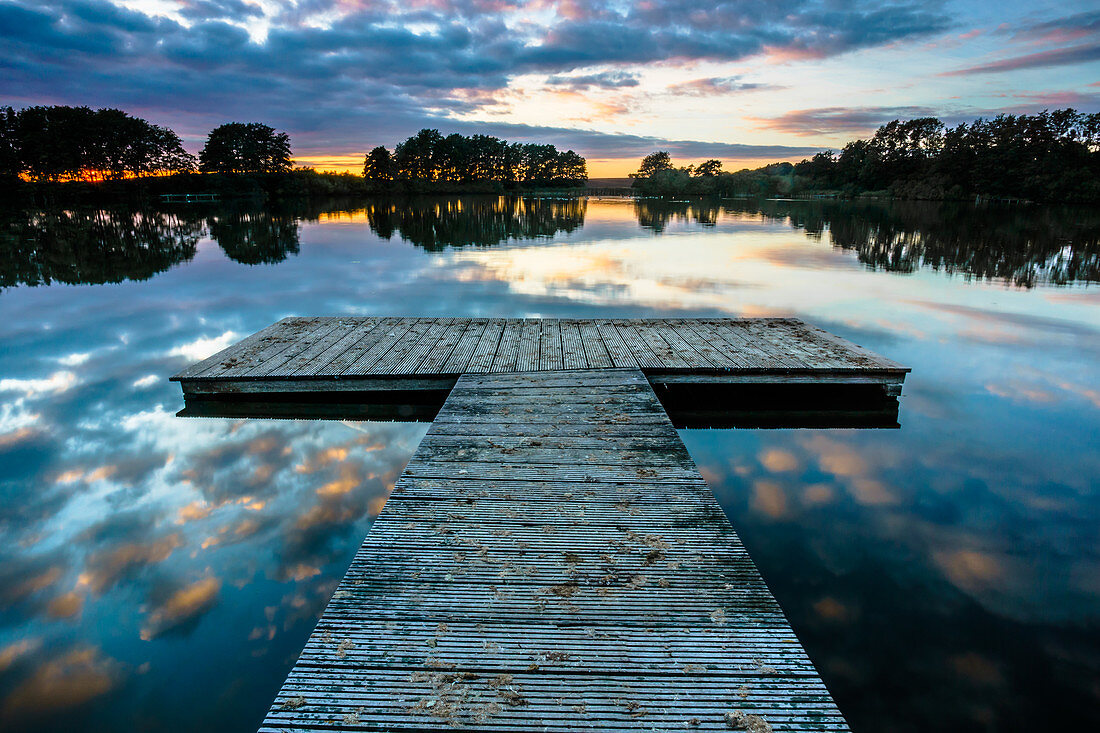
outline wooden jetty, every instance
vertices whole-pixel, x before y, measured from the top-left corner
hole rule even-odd
[[[845,721],[686,450],[654,387],[685,382],[775,385],[852,384],[896,395],[907,369],[796,320],[546,320],[371,318],[287,319],[176,375],[190,399],[308,395],[343,396],[381,391],[447,390],[444,403],[338,588],[263,723],[262,731],[376,730],[440,731],[707,730],[844,731]]]
[[[160,199],[162,203],[216,203],[221,199],[218,193],[168,193],[160,195]]]

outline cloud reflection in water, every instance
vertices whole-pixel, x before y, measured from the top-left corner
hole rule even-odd
[[[1082,212],[1059,233],[1056,211],[1025,217],[939,206],[780,202],[642,203],[483,199],[420,200],[405,207],[357,202],[276,210],[198,208],[146,213],[131,231],[122,212],[24,216],[6,231],[21,232],[0,267],[0,486],[0,530],[0,713],[6,725],[109,730],[144,725],[161,729],[233,730],[255,726],[426,426],[409,424],[175,418],[182,397],[165,377],[190,362],[285,315],[330,314],[525,316],[796,315],[914,367],[904,392],[900,431],[686,431],[687,444],[854,725],[876,730],[918,730],[932,725],[1001,727],[1048,718],[1052,708],[1077,721],[1095,718],[1100,578],[1099,458],[1089,439],[1099,428],[1095,214]]]

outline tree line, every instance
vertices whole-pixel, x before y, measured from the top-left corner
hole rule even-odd
[[[980,197],[1079,202],[1100,200],[1100,114],[1085,114],[1069,108],[1030,115],[1003,115],[948,127],[936,117],[892,121],[880,127],[870,139],[851,141],[840,152],[824,151],[796,164],[778,162],[759,169],[724,173],[719,161],[708,161],[698,166],[674,167],[668,152],[659,151],[645,157],[633,177],[640,192],[657,195],[697,194],[736,195],[787,195],[801,193],[829,193],[843,197],[875,192],[902,198],[944,200]]]
[[[228,123],[211,130],[197,158],[185,150],[177,133],[119,110],[64,106],[36,106],[20,109],[0,108],[0,179],[50,183],[68,181],[110,181],[142,177],[202,173],[265,175],[291,173],[293,166],[290,135],[260,123]],[[586,160],[574,151],[558,151],[554,145],[512,143],[490,136],[442,135],[439,131],[424,129],[397,145],[392,155],[385,147],[376,147],[365,156],[361,191],[365,192],[448,190],[490,190],[582,186],[587,179]],[[352,189],[345,181],[337,181],[341,188]]]
[[[36,182],[85,181],[103,181],[148,176],[190,173],[197,171],[212,173],[282,173],[292,168],[289,136],[260,123],[227,123],[212,130],[197,158],[185,150],[178,135],[169,128],[158,126],[117,109],[59,106],[31,106],[17,111],[10,107],[0,108],[0,177],[25,179]]]
[[[423,129],[396,146],[392,154],[382,145],[373,149],[365,156],[363,173],[365,181],[377,188],[387,188],[397,181],[412,190],[450,189],[495,183],[498,188],[518,188],[573,187],[582,186],[588,179],[585,159],[573,150],[559,151],[554,145],[512,143],[487,135],[464,136],[456,133],[444,136],[436,129]]]

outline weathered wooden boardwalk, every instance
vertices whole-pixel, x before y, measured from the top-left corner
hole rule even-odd
[[[285,320],[176,375],[191,398],[282,393],[342,394],[429,389],[451,390],[262,724],[264,731],[362,730],[395,731],[750,730],[800,731],[847,730],[844,719],[690,457],[652,386],[698,379],[766,384],[865,384],[896,396],[907,369],[796,320],[561,320],[331,318]]]
[[[580,369],[638,368],[654,382],[694,381],[877,384],[897,395],[908,369],[799,320],[782,318],[738,319],[540,319],[323,317],[284,319],[174,376],[187,394],[237,394],[255,392],[291,391],[450,388],[460,374]]]
[[[637,370],[606,370],[462,376],[403,474],[269,713],[262,729],[487,730],[730,730],[726,715],[760,715],[776,730],[844,730],[842,717],[688,454],[645,377]]]

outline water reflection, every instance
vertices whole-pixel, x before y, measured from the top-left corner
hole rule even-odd
[[[569,233],[583,226],[587,202],[584,198],[505,197],[481,197],[447,198],[427,198],[369,204],[361,210],[372,230],[385,240],[396,234],[406,241],[430,251],[437,251],[451,247],[498,245],[513,240],[548,238],[560,233]]]
[[[445,199],[407,212],[356,202],[315,202],[286,210],[215,206],[142,211],[17,213],[4,218],[0,310],[0,703],[0,728],[9,730],[247,730],[256,726],[424,429],[424,424],[174,417],[183,400],[166,375],[283,316],[318,314],[549,317],[792,315],[802,317],[914,368],[901,401],[900,430],[686,430],[684,439],[856,731],[1094,729],[1100,714],[1100,456],[1093,445],[1100,430],[1100,301],[1095,285],[1096,212],[1024,209],[956,211],[944,206],[822,202],[492,202]]]
[[[268,208],[257,204],[246,205],[228,205],[219,207],[207,219],[210,237],[219,244],[228,257],[243,264],[273,264],[285,260],[288,256],[299,252],[299,220],[305,212],[297,212],[286,206]]]
[[[300,220],[311,214],[315,220],[321,213],[300,207],[266,207],[253,201],[212,207],[184,206],[161,210],[146,207],[101,209],[56,209],[26,212],[12,212],[0,217],[0,287],[49,285],[56,282],[70,285],[116,283],[126,280],[144,280],[194,258],[199,240],[208,236],[218,243],[230,259],[245,264],[274,264],[298,252]]]
[[[715,226],[722,217],[750,217],[786,223],[805,232],[808,237],[857,254],[859,261],[872,268],[900,274],[926,269],[981,279],[1004,281],[1020,287],[1100,281],[1100,212],[1086,208],[974,206],[956,202],[870,201],[715,200],[701,199],[679,201],[640,199],[634,202],[634,212],[640,226],[661,234],[673,223]]]
[[[300,221],[365,220],[373,232],[387,240],[395,236],[430,251],[469,246],[488,246],[569,234],[584,227],[588,199],[474,196],[369,202],[343,201],[295,201],[276,205],[245,201],[166,209],[56,210],[8,213],[0,230],[0,287],[51,283],[92,284],[145,279],[194,257],[196,241],[207,235],[218,243],[230,259],[245,264],[275,264],[300,251]],[[972,206],[955,202],[924,202],[637,199],[631,205],[640,227],[661,235],[674,225],[710,227],[748,217],[786,223],[816,241],[826,240],[834,247],[855,252],[860,263],[889,272],[912,273],[924,269],[1029,287],[1100,281],[1100,212],[1081,208]]]
[[[202,221],[176,212],[159,212],[148,209],[125,210],[55,210],[27,212],[0,218],[0,287],[48,285],[52,283],[77,284],[117,283],[126,279],[144,280],[194,257],[197,243],[203,234]]]
[[[855,252],[861,262],[872,268],[905,274],[928,269],[982,279],[1003,281],[1022,287],[1033,287],[1041,283],[1063,285],[1078,281],[1100,283],[1100,211],[1086,208],[973,206],[954,202],[800,202],[766,201],[757,203],[735,202],[725,205],[725,210],[786,222],[819,240],[827,233],[831,245]]]

